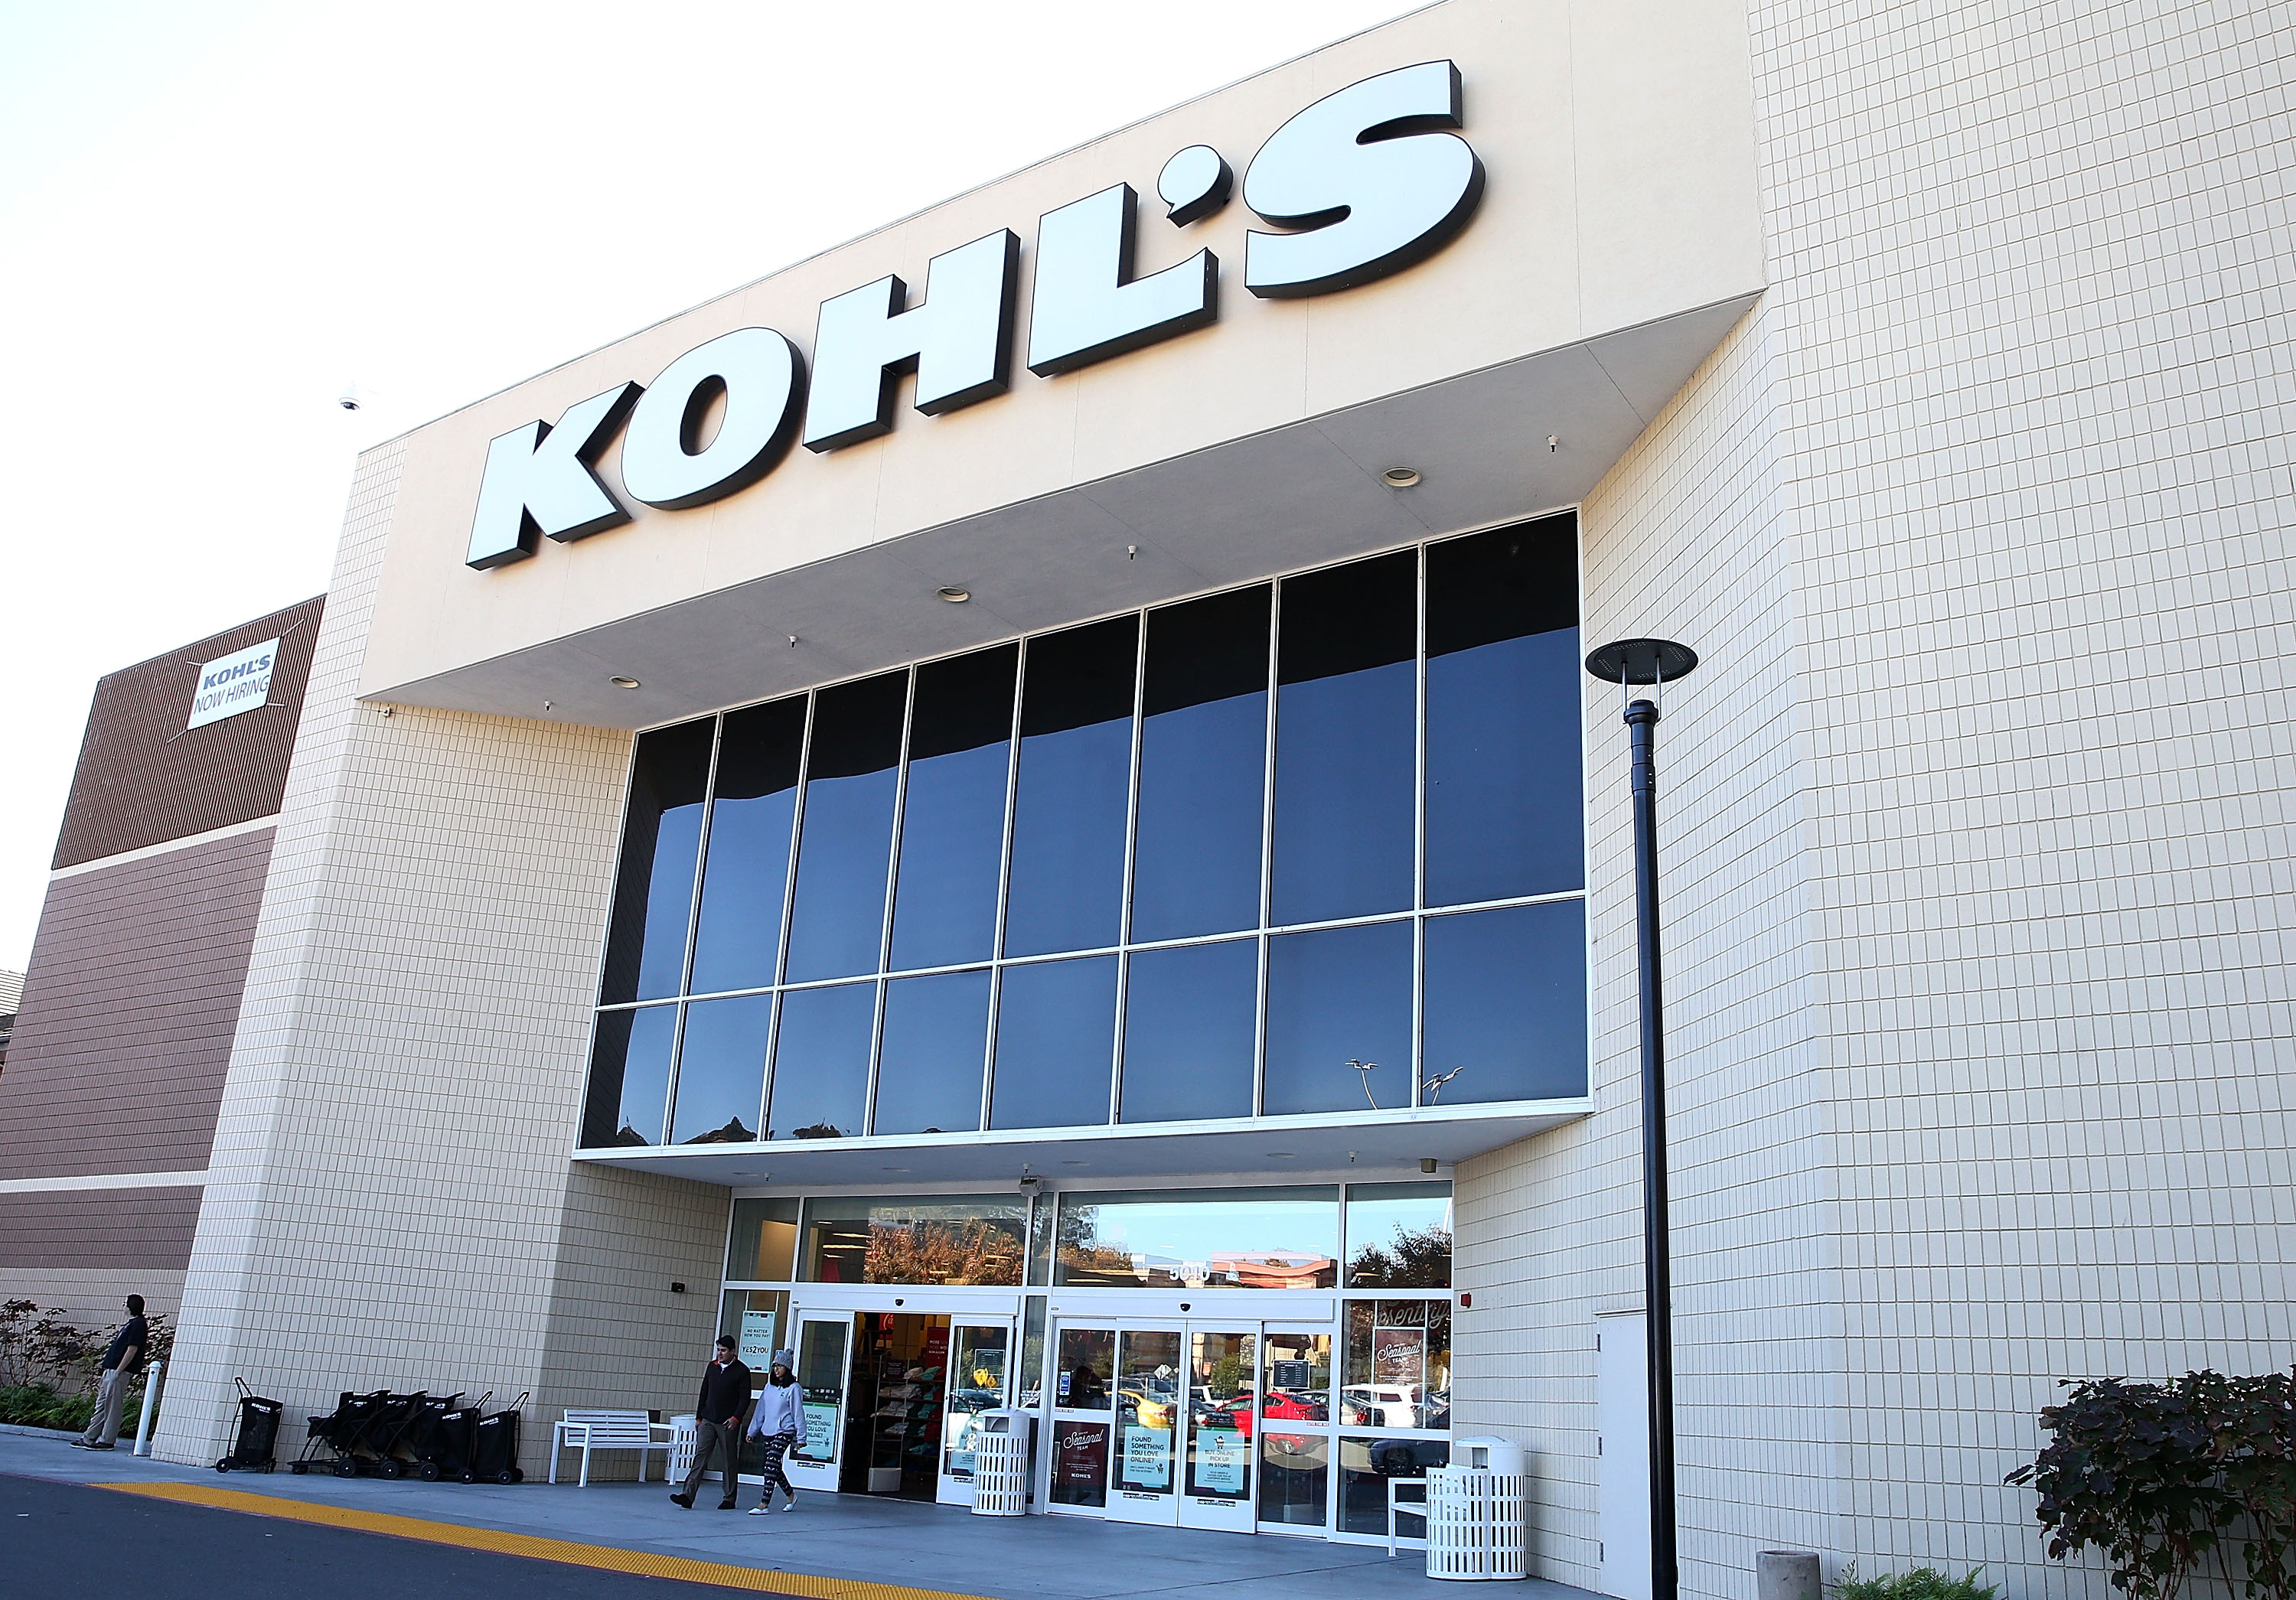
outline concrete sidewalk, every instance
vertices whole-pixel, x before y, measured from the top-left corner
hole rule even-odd
[[[726,1565],[1013,1600],[1062,1600],[1160,1595],[1215,1588],[1237,1600],[1353,1600],[1357,1597],[1459,1593],[1425,1579],[1415,1550],[1390,1560],[1383,1548],[1310,1539],[1149,1528],[1078,1518],[990,1519],[948,1507],[851,1496],[804,1494],[798,1512],[758,1518],[715,1511],[712,1485],[690,1512],[669,1504],[664,1484],[472,1486],[288,1474],[224,1474],[135,1458],[125,1445],[111,1454],[79,1451],[55,1439],[0,1435],[0,1473],[78,1483],[180,1483]],[[1524,1587],[1538,1600],[1598,1600],[1587,1591],[1534,1579]]]

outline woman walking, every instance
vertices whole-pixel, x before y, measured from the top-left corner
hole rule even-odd
[[[784,1513],[796,1509],[796,1493],[783,1470],[783,1458],[794,1445],[802,1419],[800,1405],[801,1392],[794,1379],[792,1352],[783,1350],[773,1352],[767,1382],[757,1399],[755,1411],[748,1431],[751,1438],[760,1440],[763,1460],[764,1496],[749,1514],[757,1515],[770,1512],[776,1484],[787,1496]]]

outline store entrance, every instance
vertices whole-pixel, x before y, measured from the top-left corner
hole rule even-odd
[[[1193,1321],[1152,1324],[1062,1322],[1055,1350],[1051,1489],[1054,1506],[1099,1514],[1118,1520],[1245,1532],[1254,1530],[1254,1449],[1260,1329],[1257,1324]]]
[[[851,1373],[839,1487],[843,1491],[929,1501],[938,1498],[944,1407],[947,1384],[951,1320],[947,1315],[871,1312],[855,1315]]]

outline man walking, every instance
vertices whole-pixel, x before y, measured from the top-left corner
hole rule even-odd
[[[718,1338],[714,1359],[703,1374],[696,1412],[697,1442],[693,1465],[682,1489],[669,1497],[679,1506],[691,1509],[697,1491],[706,1477],[714,1455],[723,1449],[723,1497],[718,1509],[736,1508],[742,1424],[750,1400],[750,1370],[735,1357],[736,1341],[729,1335]]]
[[[149,1337],[143,1296],[130,1293],[125,1301],[128,1317],[111,1342],[103,1359],[94,1415],[86,1433],[71,1442],[78,1448],[106,1450],[114,1449],[128,1387],[142,1370]]]

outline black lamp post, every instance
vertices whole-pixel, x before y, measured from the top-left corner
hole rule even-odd
[[[1676,1509],[1670,1268],[1655,810],[1654,726],[1660,719],[1664,683],[1685,677],[1699,662],[1693,649],[1669,640],[1641,638],[1617,641],[1595,649],[1585,661],[1590,675],[1622,685],[1651,685],[1650,696],[1628,700],[1623,715],[1630,734],[1640,988],[1640,1023],[1651,1551],[1652,1600],[1677,1600],[1679,1579]]]

